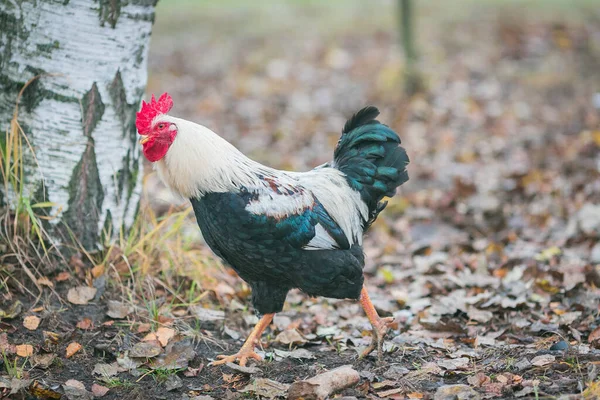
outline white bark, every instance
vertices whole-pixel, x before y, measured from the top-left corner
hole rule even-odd
[[[156,0],[0,0],[0,125],[4,133],[12,114],[18,90],[29,79],[39,74],[46,74],[24,94],[20,107],[19,119],[35,149],[39,169],[29,160],[29,169],[26,173],[29,193],[39,192],[42,175],[46,191],[46,199],[63,207],[63,218],[76,233],[80,234],[82,219],[95,225],[96,232],[85,238],[86,246],[90,247],[89,240],[96,239],[110,212],[114,228],[130,225],[134,217],[140,195],[141,163],[134,124],[135,113],[145,89],[148,50]]]

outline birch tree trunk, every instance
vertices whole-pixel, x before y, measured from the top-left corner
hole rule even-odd
[[[65,224],[87,249],[96,247],[103,228],[110,228],[113,233],[132,224],[137,210],[141,188],[141,163],[135,129],[135,115],[144,92],[147,78],[147,59],[151,32],[157,0],[0,0],[0,127],[5,133],[13,112],[19,90],[33,77],[42,75],[27,87],[20,102],[18,120],[34,148],[37,164],[30,153],[25,161],[26,192],[37,201],[50,201],[61,207],[60,217],[53,220],[53,235],[57,238]]]

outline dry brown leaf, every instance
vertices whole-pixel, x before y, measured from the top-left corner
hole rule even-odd
[[[94,383],[91,388],[92,394],[93,392],[94,397],[102,397],[108,393],[109,389],[109,388],[99,385]]]
[[[36,330],[39,326],[41,320],[39,317],[35,316],[28,316],[24,318],[23,322],[23,326],[27,329],[32,331]]]
[[[44,342],[46,345],[51,344],[57,344],[60,340],[60,335],[56,333],[48,331],[43,331],[43,336]]]
[[[55,279],[57,282],[61,282],[67,280],[71,277],[71,274],[69,272],[63,271],[64,272],[60,272]]]
[[[39,368],[47,369],[53,362],[56,356],[54,353],[48,353],[46,354],[37,354],[32,357],[32,364]]]
[[[20,345],[15,345],[16,354],[21,357],[29,357],[33,355],[34,351],[33,346],[28,344],[24,344]]]
[[[600,341],[600,326],[599,326],[592,331],[588,337],[588,343],[592,344],[592,343],[596,341]]]
[[[194,377],[198,375],[202,370],[204,366],[204,364],[199,364],[201,365],[197,368],[193,368],[189,367],[188,368],[183,374],[187,377]]]
[[[37,284],[47,286],[53,289],[54,285],[47,277],[43,276],[37,279]]]
[[[158,338],[155,332],[149,332],[145,337],[140,340],[143,342],[153,342],[158,341]]]
[[[66,358],[70,358],[71,357],[75,354],[82,349],[82,345],[77,342],[73,342],[69,344],[66,349]]]
[[[549,354],[545,354],[545,355],[536,356],[531,360],[531,364],[535,366],[545,366],[551,364],[555,361],[555,356]]]
[[[104,265],[100,264],[95,266],[91,269],[91,273],[93,277],[93,278],[97,278],[105,273],[105,269]]]
[[[86,317],[87,318],[84,318],[76,324],[76,327],[83,330],[87,330],[92,328],[93,322],[91,319]]]
[[[420,392],[414,392],[407,394],[407,396],[410,399],[422,399],[424,396],[424,394]]]
[[[85,385],[80,381],[74,379],[70,379],[65,382],[65,386],[68,386],[80,389],[85,390]]]
[[[129,305],[118,301],[110,300],[108,302],[108,308],[107,315],[112,318],[116,319],[120,319],[124,318],[133,311],[133,308]]]
[[[298,345],[304,344],[308,341],[295,329],[287,330],[280,333],[275,339],[275,341],[285,345],[293,344]]]
[[[41,306],[31,309],[31,312],[40,312],[44,310],[44,306]]]
[[[148,323],[140,323],[137,329],[137,333],[143,333],[147,332],[151,329],[151,325]]]
[[[81,305],[87,305],[89,301],[95,297],[97,290],[96,288],[85,286],[79,286],[69,289],[67,296],[68,301],[74,304]]]
[[[134,357],[149,358],[154,357],[158,355],[162,352],[162,348],[158,341],[149,341],[147,342],[140,342],[134,345],[134,346],[129,353],[129,357]]]
[[[164,347],[168,344],[169,340],[175,336],[175,330],[170,328],[162,327],[161,327],[157,329],[156,334],[158,340],[163,347]]]

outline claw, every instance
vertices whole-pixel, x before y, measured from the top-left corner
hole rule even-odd
[[[223,355],[219,355],[216,357],[220,360],[211,362],[209,365],[222,365],[230,362],[234,363],[239,360],[239,366],[245,366],[249,358],[260,361],[263,359],[254,351],[255,347],[255,344],[260,341],[260,337],[265,328],[270,324],[273,318],[274,314],[265,314],[259,321],[250,334],[238,353],[229,356]]]
[[[239,366],[246,366],[247,361],[249,358],[254,359],[260,361],[262,360],[261,356],[257,354],[254,350],[243,350],[233,355],[219,355],[216,357],[220,360],[214,361],[209,364],[210,366],[217,365],[221,365],[229,363],[229,362],[234,363],[239,360]]]
[[[378,357],[378,361],[381,362],[383,354],[383,345],[385,336],[388,331],[390,326],[394,321],[394,317],[379,318],[373,325],[373,336],[372,340],[370,344],[362,353],[360,357],[361,358],[365,357],[377,348]]]

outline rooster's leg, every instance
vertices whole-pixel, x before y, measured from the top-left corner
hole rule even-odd
[[[370,345],[365,349],[360,357],[364,357],[371,353],[377,347],[379,361],[382,361],[382,348],[385,336],[388,330],[390,324],[394,321],[394,317],[384,318],[380,317],[374,307],[370,299],[366,288],[363,286],[360,297],[360,303],[364,310],[373,328],[373,337]]]
[[[211,365],[219,365],[239,360],[239,366],[245,366],[249,357],[260,361],[261,357],[254,351],[255,345],[260,339],[263,332],[270,324],[275,314],[271,313],[272,314],[265,314],[256,325],[242,346],[238,353],[230,356],[218,355],[219,360],[211,362]]]

